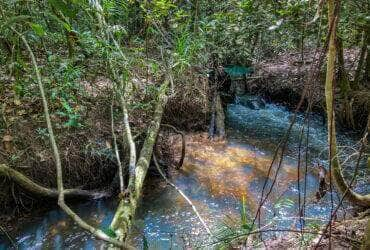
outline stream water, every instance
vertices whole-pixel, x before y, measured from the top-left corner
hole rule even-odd
[[[238,99],[226,108],[227,131],[228,137],[227,141],[209,141],[204,133],[193,135],[187,139],[187,154],[183,168],[179,171],[171,171],[171,180],[188,195],[216,236],[225,237],[233,230],[237,230],[242,226],[241,206],[247,211],[247,224],[251,220],[258,205],[263,185],[266,180],[268,189],[271,184],[274,171],[267,177],[274,150],[289,126],[293,114],[286,108],[273,104],[254,103],[256,97],[244,97],[244,100]],[[144,245],[149,245],[149,249],[182,249],[186,247],[204,247],[209,241],[209,237],[191,208],[174,189],[159,178],[152,178],[147,182],[142,204],[140,206],[130,239],[132,245],[142,249]],[[78,227],[58,208],[35,218],[22,226],[22,230],[13,236],[16,243],[20,249],[92,249],[104,247],[104,243],[96,239]],[[298,212],[297,159],[301,129],[304,118],[303,114],[298,114],[297,124],[293,126],[285,158],[273,190],[263,208],[262,221],[278,228],[299,228],[301,224],[297,218]],[[310,171],[306,177],[307,199],[305,214],[307,227],[321,224],[327,220],[330,213],[330,195],[328,194],[319,202],[315,202],[315,193],[319,187],[315,171]],[[83,218],[93,225],[102,228],[107,228],[112,220],[117,203],[111,200],[100,200],[81,203],[72,207]],[[310,117],[308,165],[310,169],[317,161],[326,166],[327,144],[326,130],[321,117],[311,114]],[[343,147],[341,152],[350,154],[356,141],[355,136],[342,133],[338,139]],[[11,248],[11,243],[0,237],[0,249]],[[346,163],[347,168],[353,167],[353,158]],[[301,181],[301,193],[303,198],[304,180],[302,176]],[[301,159],[306,159],[304,145]],[[363,183],[358,184],[363,188],[359,191],[368,191],[364,187]],[[302,160],[301,165],[301,176],[305,165]],[[245,206],[241,205],[244,198]]]

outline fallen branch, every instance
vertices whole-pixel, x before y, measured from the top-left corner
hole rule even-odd
[[[59,194],[58,190],[44,187],[36,183],[20,172],[12,168],[11,168],[4,164],[0,164],[0,176],[6,176],[13,180],[19,185],[29,192],[41,196],[53,198],[57,198]],[[110,192],[98,191],[92,191],[77,189],[65,189],[64,191],[66,198],[83,198],[96,199],[110,196]]]
[[[194,212],[202,224],[209,235],[213,238],[214,236],[212,232],[210,230],[208,226],[205,222],[196,208],[190,199],[186,196],[184,192],[180,189],[173,183],[168,179],[161,169],[154,154],[153,155],[153,160],[156,167],[161,176],[162,176],[169,185],[176,189],[179,193],[188,203],[192,208]]]

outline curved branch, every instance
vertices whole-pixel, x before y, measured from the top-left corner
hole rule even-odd
[[[36,183],[20,172],[16,170],[11,168],[4,164],[0,164],[0,176],[6,176],[13,180],[19,185],[28,191],[35,194],[46,197],[54,198],[58,198],[59,193],[58,190],[44,187]],[[104,197],[110,196],[109,192],[90,191],[86,190],[76,189],[64,189],[64,193],[67,198],[85,198],[96,199]]]
[[[335,14],[334,0],[330,0],[328,3],[328,15],[329,23],[333,23],[332,31],[331,31],[329,43],[329,48],[327,58],[327,67],[325,87],[325,93],[327,116],[328,135],[329,151],[329,159],[331,162],[331,175],[333,178],[336,186],[339,191],[351,202],[357,205],[365,207],[370,207],[370,194],[362,195],[353,191],[347,183],[343,175],[341,165],[337,156],[336,126],[335,122],[334,101],[334,84],[335,72],[336,46],[335,40],[336,38],[336,34],[337,18]],[[368,126],[370,126],[370,121],[368,121]]]
[[[179,162],[176,167],[176,169],[180,169],[182,166],[184,162],[186,151],[186,146],[185,133],[181,131],[180,131],[175,127],[169,124],[161,124],[161,126],[167,127],[171,129],[176,133],[181,135],[182,143],[181,157]]]
[[[54,156],[54,159],[57,171],[58,200],[58,205],[82,228],[88,231],[99,239],[106,241],[113,244],[124,248],[125,244],[112,238],[106,234],[101,230],[93,227],[80,218],[76,213],[67,206],[64,199],[65,191],[63,185],[63,177],[62,169],[61,160],[58,148],[56,142],[51,122],[49,110],[47,100],[45,93],[44,88],[42,81],[40,72],[33,52],[29,44],[24,36],[12,28],[13,31],[18,34],[25,45],[27,50],[29,53],[35,72],[38,84],[42,99],[44,114],[47,125],[48,133]]]

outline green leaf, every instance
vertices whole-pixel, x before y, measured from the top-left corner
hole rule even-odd
[[[16,23],[20,22],[25,21],[31,18],[30,16],[24,15],[18,15],[20,16],[15,16],[10,18],[5,22],[1,25],[0,26],[0,30],[4,29],[11,26],[15,23]]]
[[[68,17],[73,18],[76,16],[77,12],[75,8],[73,8],[73,3],[65,3],[65,1],[59,0],[48,0],[48,1],[56,10],[61,11],[64,15]]]
[[[102,231],[108,236],[112,238],[116,238],[117,236],[115,232],[112,228],[108,227],[109,228],[102,228]]]
[[[31,25],[30,23],[31,27],[36,34],[37,36],[42,37],[45,35],[45,31],[42,25],[35,23],[31,23]]]
[[[71,26],[67,23],[66,22],[62,22],[64,23],[62,24],[65,29],[69,32],[73,31],[72,30]]]

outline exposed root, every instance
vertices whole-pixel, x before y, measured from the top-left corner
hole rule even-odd
[[[180,169],[182,166],[184,162],[186,151],[186,143],[185,136],[184,132],[177,130],[176,127],[173,126],[168,124],[161,124],[161,126],[167,127],[171,129],[176,133],[181,135],[182,142],[181,157],[179,162],[176,167],[176,169]]]

